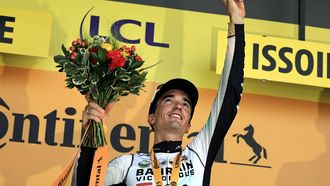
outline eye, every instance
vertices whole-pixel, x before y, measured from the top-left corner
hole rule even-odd
[[[191,107],[189,103],[190,102],[184,102],[183,105],[185,108],[190,109]]]
[[[163,100],[164,102],[168,102],[172,101],[172,98],[170,97],[168,97]]]

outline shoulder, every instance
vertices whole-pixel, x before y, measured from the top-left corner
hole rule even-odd
[[[129,162],[131,161],[134,155],[132,154],[126,154],[128,155],[123,155],[116,157],[109,162],[109,165],[114,164],[119,164]]]
[[[144,159],[145,158],[149,158],[150,156],[150,154],[148,153],[136,153],[134,154],[129,154],[121,155],[113,159],[109,162],[109,165],[114,165],[116,164],[120,166],[126,165],[130,165],[132,164],[134,160]]]

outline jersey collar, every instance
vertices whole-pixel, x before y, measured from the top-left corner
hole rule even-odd
[[[155,153],[161,152],[170,153],[179,152],[181,151],[181,147],[182,141],[164,141],[159,143],[158,143],[153,146],[153,149]]]

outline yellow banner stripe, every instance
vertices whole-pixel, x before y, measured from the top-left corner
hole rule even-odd
[[[27,10],[12,9],[4,8],[0,8],[0,31],[0,52],[7,53],[41,57],[47,57],[49,52],[50,36],[52,19],[50,14],[45,12],[39,12]]]

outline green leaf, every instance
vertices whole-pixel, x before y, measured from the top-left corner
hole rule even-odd
[[[66,58],[68,58],[70,53],[65,47],[62,43],[62,45],[61,48],[63,52],[63,54],[64,54]]]
[[[125,88],[128,87],[128,82],[127,81],[123,82],[125,81],[120,81],[119,83],[118,81],[118,86],[121,87]]]
[[[100,63],[105,63],[106,61],[106,53],[105,49],[101,48],[98,50],[98,56],[100,60]]]
[[[125,92],[120,95],[122,96],[128,96],[130,94],[127,92]]]
[[[143,61],[139,62],[138,61],[134,61],[131,65],[131,68],[134,69],[138,68],[142,66],[144,62]]]
[[[64,66],[64,71],[69,75],[74,75],[77,71],[77,67],[72,63],[66,63]]]
[[[70,61],[66,59],[67,60],[63,60],[59,61],[59,63],[57,64],[64,66],[66,62],[67,63],[70,63]]]
[[[77,55],[75,59],[74,58],[74,63],[78,66],[82,66],[82,61],[81,63],[83,56],[81,53],[77,53]]]
[[[92,52],[93,53],[90,53],[92,57],[93,58],[97,61],[99,61],[99,58],[97,54]]]
[[[118,87],[110,85],[111,89],[113,90],[117,90],[118,88]]]
[[[57,64],[58,63],[63,60],[65,60],[66,62],[67,58],[65,56],[61,55],[56,55],[55,57],[54,55],[54,60]]]
[[[139,91],[141,90],[138,89],[133,89],[131,92],[132,94],[139,95]]]
[[[88,84],[85,83],[80,86],[83,88],[88,88],[89,87]]]
[[[125,69],[129,69],[132,63],[132,59],[131,58],[127,58],[125,64],[122,68]]]
[[[72,83],[68,83],[66,87],[70,89],[74,88],[76,86]]]
[[[98,101],[98,98],[96,94],[94,93],[92,93],[92,99],[96,101],[97,99]]]
[[[99,80],[98,74],[93,73],[91,76],[91,83],[95,85],[96,85]]]
[[[78,76],[73,77],[72,82],[76,85],[80,85],[84,83],[87,79],[88,78],[80,75],[76,75]]]
[[[97,78],[95,79],[91,79],[91,84],[96,85],[97,84],[99,80]]]
[[[129,81],[130,80],[130,76],[126,75],[122,75],[118,78],[122,81]]]
[[[88,89],[84,90],[86,89],[82,90],[79,90],[79,91],[82,95],[86,95],[86,93],[90,90]]]
[[[90,53],[86,50],[83,57],[81,62],[82,62],[83,65],[87,66],[88,64],[89,59],[90,55]]]
[[[157,65],[162,62],[161,60],[156,63],[150,66],[140,69],[139,72],[140,72],[153,67]]]

